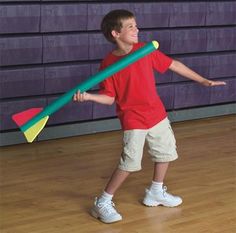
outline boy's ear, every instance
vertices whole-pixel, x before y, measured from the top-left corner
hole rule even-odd
[[[114,30],[113,29],[111,33],[114,38],[118,38],[119,36],[119,32],[118,32]]]

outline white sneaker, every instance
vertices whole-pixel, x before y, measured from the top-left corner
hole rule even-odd
[[[147,206],[155,206],[162,205],[168,207],[175,207],[181,204],[182,203],[182,199],[180,197],[176,196],[174,196],[166,192],[168,187],[164,186],[162,191],[160,191],[154,194],[148,189],[146,189],[146,194],[143,201],[143,204]]]
[[[115,207],[115,205],[112,201],[102,202],[98,202],[97,198],[95,198],[94,206],[93,207],[91,211],[91,215],[96,218],[100,220],[105,223],[111,223],[116,222],[122,220],[122,216],[118,213],[114,207]]]

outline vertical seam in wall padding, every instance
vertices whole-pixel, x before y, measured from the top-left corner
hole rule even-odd
[[[168,5],[169,9],[168,25],[168,30],[170,31],[169,35],[170,33],[170,47],[169,52],[171,55],[172,41],[172,30],[170,30],[170,24],[172,12],[172,8],[173,6]]]
[[[39,5],[40,3],[40,15],[39,28],[39,32],[41,35],[41,41],[42,47],[41,60],[41,64],[43,64],[43,35],[41,33],[41,27],[42,13],[42,5],[40,1]]]
[[[207,22],[206,22],[208,11],[208,2],[205,2],[205,8],[206,10],[204,20],[204,26],[207,26]]]
[[[207,77],[210,77],[210,57],[208,53],[207,58],[207,63],[208,61],[207,68],[208,66],[207,73]]]
[[[41,64],[43,67],[43,94],[45,97],[45,67],[43,65],[43,51],[44,53],[43,36],[45,36],[41,33],[42,29],[42,3],[41,1],[39,2],[40,6],[40,17],[39,28],[39,32],[41,35],[41,47],[42,45],[41,52]],[[37,136],[35,139],[35,141],[39,141],[39,137]]]
[[[86,31],[88,31],[88,3],[86,3],[87,7],[87,11],[86,18],[87,18],[86,23]]]
[[[90,67],[91,67],[90,52],[90,48],[89,37],[88,24],[89,24],[88,21],[89,21],[88,14],[88,2],[87,5],[87,14],[86,18],[87,16],[86,28],[88,39],[88,44],[89,42],[88,48],[88,52],[87,50],[88,54],[88,59],[90,62]],[[90,70],[92,71],[91,68]]]
[[[169,10],[168,21],[168,29],[170,26],[170,22],[171,12],[171,8],[169,4],[168,5],[168,9],[169,7],[168,12]]]
[[[44,36],[41,31],[42,27],[42,3],[40,0],[40,27],[41,41],[42,47],[41,60],[41,64],[43,67],[43,82],[44,86],[43,90],[44,88],[44,93],[43,93],[45,96],[45,66],[43,66],[43,59],[44,45],[43,43],[44,39],[43,41]]]
[[[209,1],[205,2],[206,7],[205,18],[204,26],[206,27],[207,25],[207,19],[206,21],[207,17],[208,11],[209,2],[207,2]],[[206,54],[208,51],[208,34],[207,29],[205,29],[206,31],[206,52],[205,50]]]
[[[87,12],[86,17],[87,19],[86,24],[86,28],[88,39],[88,43],[89,41],[89,37],[88,28],[88,24],[89,18],[88,17],[89,11],[88,13],[89,8],[89,4],[87,1],[86,5],[87,7]],[[90,45],[89,43],[88,50],[88,59],[90,62],[89,67],[90,65],[90,72],[89,76],[93,75],[92,74],[92,67],[90,59]],[[92,103],[92,120],[94,120],[94,109],[95,105],[94,107],[95,103],[93,101]]]

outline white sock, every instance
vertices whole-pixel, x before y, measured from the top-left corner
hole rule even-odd
[[[104,191],[100,197],[98,198],[98,202],[107,202],[112,200],[113,196],[113,195],[108,193]]]
[[[152,183],[150,187],[150,191],[155,193],[156,192],[162,191],[163,189],[163,182],[158,182],[152,181]]]

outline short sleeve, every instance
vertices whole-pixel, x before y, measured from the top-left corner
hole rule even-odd
[[[173,59],[163,53],[159,50],[158,50],[152,53],[153,66],[155,70],[156,69],[158,72],[162,73],[166,72],[169,67],[171,64],[173,60]]]
[[[111,97],[115,97],[116,95],[113,83],[112,77],[105,79],[104,81],[100,83],[99,88],[100,86],[99,94],[103,94]]]
[[[99,84],[99,94],[103,94],[111,97],[115,97],[116,95],[115,89],[114,88],[112,76],[113,77],[112,75],[111,77],[107,78]],[[106,67],[103,62],[102,62],[100,66],[99,70],[103,70],[105,67],[106,69]]]

